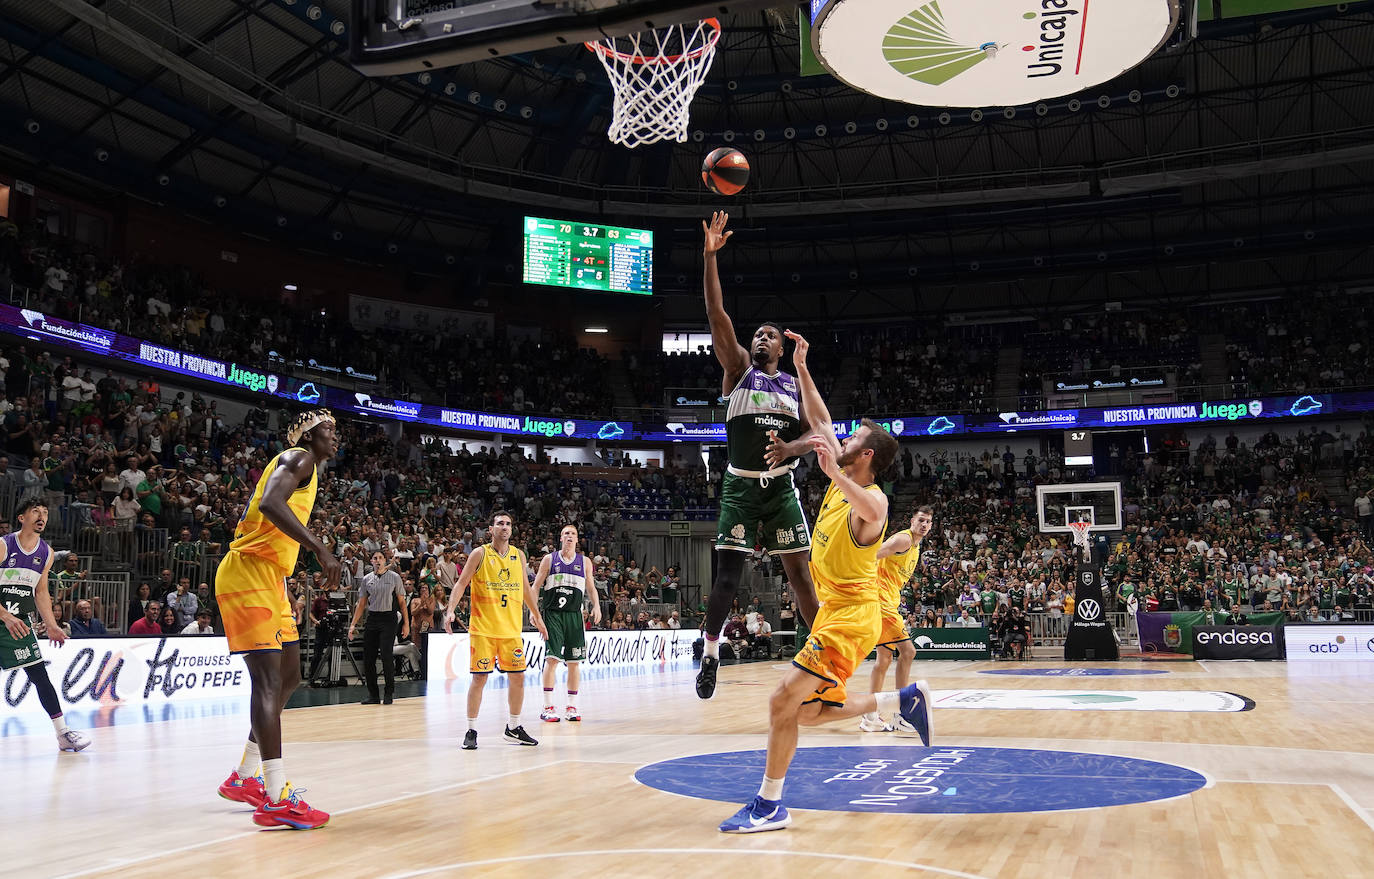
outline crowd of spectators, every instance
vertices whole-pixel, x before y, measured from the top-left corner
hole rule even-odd
[[[919,323],[850,333],[845,346],[857,356],[858,380],[849,397],[848,408],[852,413],[893,413],[938,414],[956,412],[985,411],[993,402],[994,384],[1000,341],[988,327],[947,328],[938,324]]]
[[[1370,343],[1370,326],[1363,295],[1337,291],[1326,291],[1307,296],[1297,296],[1210,310],[1209,318],[1225,336],[1231,394],[1240,397],[1371,386],[1374,382],[1374,352]]]
[[[1020,409],[1039,410],[1045,408],[1045,384],[1055,385],[1058,381],[1093,380],[1111,381],[1144,370],[1152,377],[1172,372],[1175,387],[1189,387],[1201,383],[1203,377],[1197,327],[1189,317],[1170,312],[1160,313],[1133,311],[1070,316],[1040,322],[1035,329],[1021,335]]]

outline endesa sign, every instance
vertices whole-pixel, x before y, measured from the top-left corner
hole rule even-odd
[[[1285,643],[1283,626],[1194,626],[1192,631],[1194,659],[1220,660],[1239,659],[1268,660],[1279,660],[1284,658]]]
[[[1285,625],[1284,636],[1287,648],[1287,658],[1290,664],[1311,662],[1374,663],[1374,624],[1346,624],[1338,623],[1324,624],[1317,623],[1308,625]]]
[[[68,639],[62,647],[54,647],[44,639],[40,644],[49,675],[65,708],[86,710],[108,707],[251,695],[248,670],[241,656],[230,655],[226,638],[215,636],[179,636],[168,637]],[[20,711],[43,710],[22,668],[3,673],[5,704]]]

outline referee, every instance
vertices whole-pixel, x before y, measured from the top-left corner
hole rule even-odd
[[[383,552],[377,550],[371,557],[373,570],[363,578],[348,635],[351,642],[363,613],[367,610],[367,618],[364,634],[364,676],[369,695],[362,704],[392,704],[394,692],[394,662],[392,649],[396,639],[397,604],[402,615],[401,637],[409,637],[409,614],[401,577],[391,569]],[[379,698],[375,664],[380,652],[382,658],[385,683],[384,698]]]

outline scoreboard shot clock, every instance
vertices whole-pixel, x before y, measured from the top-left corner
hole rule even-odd
[[[525,283],[616,293],[647,295],[652,294],[653,231],[566,220],[526,217],[524,222],[523,279]]]
[[[1092,466],[1094,462],[1093,457],[1093,436],[1091,431],[1080,429],[1069,429],[1064,432],[1064,461],[1066,466]]]

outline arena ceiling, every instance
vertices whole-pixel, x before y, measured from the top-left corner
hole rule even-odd
[[[435,271],[482,261],[489,281],[518,281],[517,218],[527,212],[652,226],[659,232],[658,287],[696,314],[700,216],[723,205],[739,218],[725,279],[745,312],[827,320],[996,308],[1039,314],[1082,303],[1141,298],[1185,301],[1208,294],[1295,290],[1374,277],[1369,238],[1374,190],[1374,2],[1205,24],[1197,40],[1177,41],[1135,70],[1096,91],[1032,106],[948,111],[882,101],[825,76],[800,77],[795,16],[756,12],[727,17],[721,52],[693,107],[689,142],[628,150],[606,142],[611,92],[594,57],[579,46],[471,64],[423,75],[363,78],[346,61],[348,0],[103,0],[10,0],[0,20],[0,144],[11,156],[301,244]],[[698,171],[703,152],[728,141],[748,153],[755,175],[745,197],[724,201],[703,191]]]

